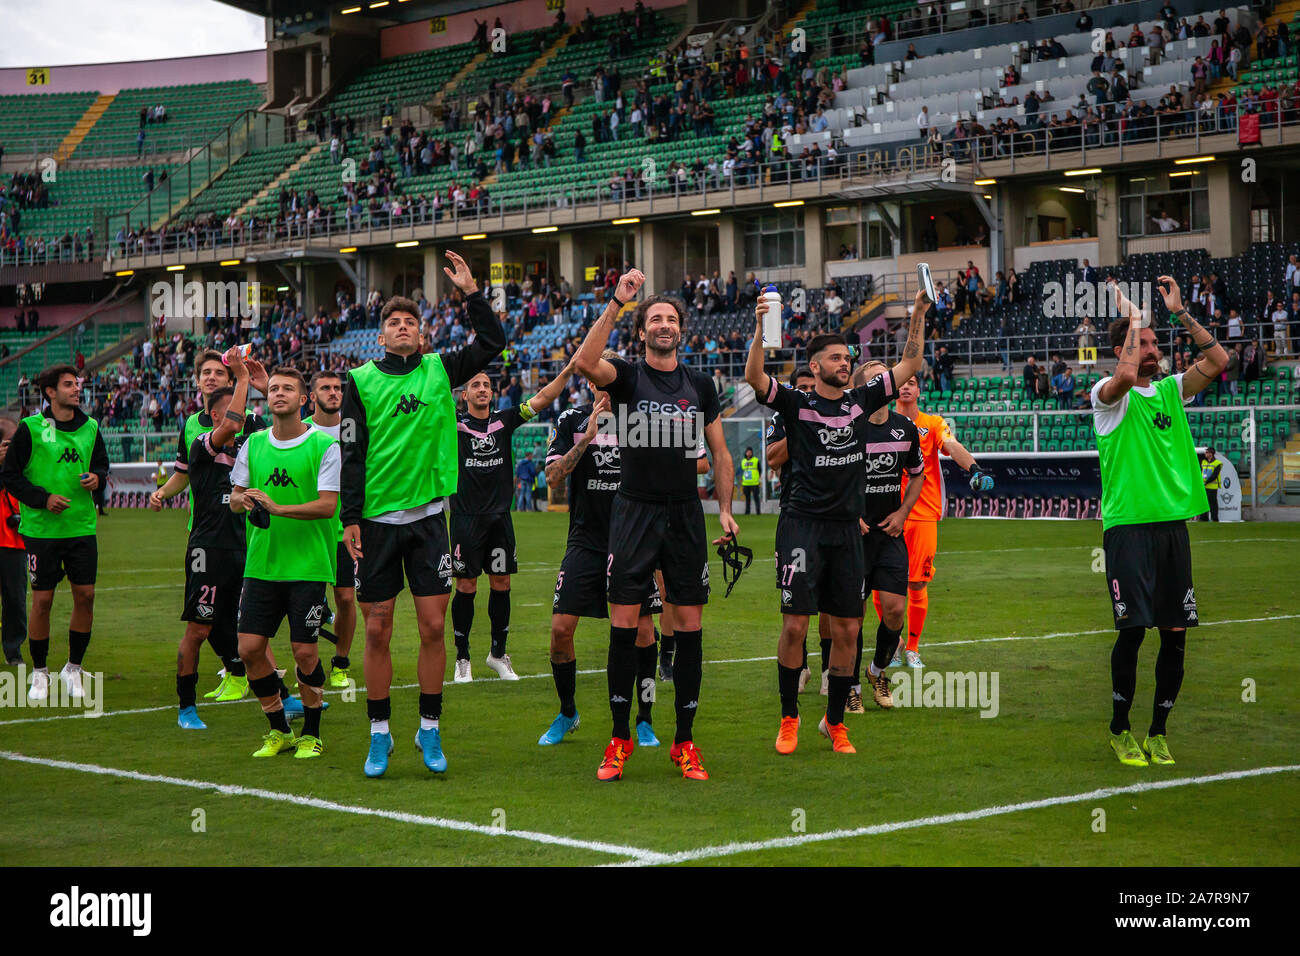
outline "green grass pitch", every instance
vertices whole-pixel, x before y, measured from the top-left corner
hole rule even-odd
[[[816,694],[818,665],[803,701],[804,723],[798,752],[783,758],[772,749],[779,716],[774,658],[779,619],[771,556],[775,517],[741,517],[742,542],[755,549],[755,563],[724,601],[719,561],[713,561],[714,599],[704,613],[705,673],[695,737],[712,780],[685,782],[667,758],[673,723],[671,686],[660,685],[655,724],[666,745],[633,753],[621,784],[599,784],[594,773],[609,732],[604,673],[607,623],[584,620],[577,634],[581,728],[558,747],[540,748],[535,741],[557,711],[547,656],[551,594],[567,528],[565,515],[516,515],[521,570],[514,580],[510,652],[522,682],[500,683],[482,662],[488,647],[486,601],[479,599],[473,636],[474,684],[446,686],[442,727],[450,771],[442,778],[427,774],[416,750],[415,635],[409,597],[399,599],[395,634],[394,753],[387,777],[369,781],[360,772],[368,742],[363,692],[348,703],[335,691],[322,723],[326,754],[318,761],[250,759],[266,724],[255,702],[200,706],[207,732],[182,732],[175,724],[174,665],[183,580],[184,514],[119,511],[102,520],[96,622],[86,670],[105,674],[102,718],[49,719],[72,711],[0,707],[0,770],[11,812],[0,817],[0,864],[564,865],[673,862],[742,865],[1004,864],[1087,865],[1294,865],[1300,861],[1300,777],[1295,770],[1207,781],[1192,778],[1300,764],[1300,619],[1293,582],[1300,526],[1279,524],[1191,525],[1195,576],[1203,626],[1189,636],[1185,682],[1169,727],[1177,767],[1124,768],[1108,751],[1110,611],[1099,563],[1100,527],[1090,522],[948,520],[943,524],[922,650],[929,671],[998,672],[999,712],[986,720],[974,709],[875,709],[847,719],[857,755],[836,755],[815,729],[825,701]],[[1150,717],[1156,637],[1143,648],[1133,723],[1140,738]],[[67,586],[55,596],[51,671],[66,661]],[[1109,794],[1094,791],[1179,779],[1184,786]],[[199,691],[215,686],[216,659],[204,648]],[[249,857],[255,846],[277,848],[274,861]],[[1058,797],[1068,801],[1024,809],[1013,805]],[[284,630],[274,643],[283,661],[289,658]],[[89,773],[89,765],[145,776]],[[78,766],[23,763],[15,755]],[[360,639],[352,654],[360,681]]]

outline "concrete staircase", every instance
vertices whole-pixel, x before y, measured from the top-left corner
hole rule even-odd
[[[817,0],[806,0],[802,7],[782,25],[779,31],[778,36],[782,37],[787,36],[794,27],[814,10],[817,4]]]
[[[568,26],[565,32],[532,63],[519,77],[513,85],[517,91],[525,89],[530,81],[540,72],[541,68],[563,49],[577,30],[576,26]]]
[[[452,76],[435,95],[429,104],[430,111],[436,113],[441,107],[448,92],[454,89],[468,76],[478,68],[490,55],[488,50],[477,54]]]
[[[238,218],[242,218],[250,209],[284,183],[291,174],[299,169],[324,149],[325,145],[323,141],[320,141],[265,186],[255,195],[242,204],[233,214]]]
[[[62,164],[68,159],[115,99],[116,94],[101,94],[88,108],[60,144],[54,155],[56,164]]]

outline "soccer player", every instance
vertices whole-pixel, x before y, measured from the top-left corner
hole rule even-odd
[[[765,455],[769,469],[779,470],[780,490],[780,507],[783,508],[788,497],[789,459],[785,425],[779,413],[774,413],[767,427]],[[821,654],[821,680],[820,695],[828,695],[829,659],[831,643],[827,619],[819,615],[819,634]],[[796,367],[788,379],[789,386],[809,395],[815,387],[816,378],[807,365]],[[803,694],[811,674],[808,664],[807,643],[805,639],[802,651],[803,660],[798,687],[799,694]]]
[[[1186,628],[1199,625],[1186,521],[1204,512],[1204,485],[1184,406],[1218,379],[1228,363],[1226,350],[1185,310],[1178,285],[1170,276],[1159,276],[1156,282],[1169,313],[1187,329],[1200,351],[1200,358],[1185,371],[1156,381],[1161,354],[1155,333],[1143,312],[1112,283],[1120,318],[1111,324],[1108,337],[1117,362],[1115,373],[1094,385],[1091,398],[1101,468],[1103,537],[1109,592],[1118,636],[1111,655],[1112,707],[1109,744],[1123,765],[1174,764],[1166,739],[1166,723],[1183,679]],[[1152,722],[1140,747],[1130,730],[1129,713],[1135,692],[1138,655],[1147,628],[1159,629],[1160,647],[1156,660]]]
[[[561,710],[538,742],[543,746],[554,745],[578,728],[580,721],[575,702],[576,660],[573,639],[579,617],[608,618],[605,594],[610,515],[621,477],[621,457],[615,430],[599,431],[599,418],[610,410],[608,394],[598,390],[595,403],[569,409],[558,418],[546,457],[547,486],[569,479],[569,528],[566,550],[557,577],[553,601],[550,654],[553,675]],[[652,615],[663,610],[658,586],[654,584],[642,604],[636,635],[637,741],[638,746],[660,746],[652,726],[656,656],[655,630]],[[601,355],[606,361],[619,357],[608,349]]]
[[[597,389],[605,390],[616,413],[621,463],[620,486],[611,509],[607,570],[611,625],[607,677],[613,728],[597,777],[605,782],[619,780],[634,746],[629,721],[637,674],[636,637],[642,605],[656,567],[662,571],[664,601],[674,604],[675,653],[673,663],[677,731],[669,755],[687,780],[708,780],[692,736],[702,676],[702,608],[709,594],[708,547],[702,503],[697,488],[698,434],[702,430],[712,456],[722,536],[714,544],[735,538],[739,529],[732,515],[733,463],[722,432],[717,391],[704,373],[680,363],[677,353],[685,330],[685,306],[673,296],[650,295],[634,309],[633,338],[645,347],[644,358],[634,363],[601,357],[618,312],[635,297],[646,277],[634,268],[621,277],[603,313],[593,325],[575,357],[576,369]]]
[[[230,368],[223,359],[222,353],[208,348],[197,355],[195,362],[195,379],[203,408],[187,418],[178,437],[176,459],[171,476],[150,496],[148,504],[152,511],[160,511],[163,503],[190,487],[189,454],[198,438],[215,427],[216,422],[208,406],[211,396],[220,389],[233,388],[235,382]],[[215,699],[221,702],[242,699],[249,691],[242,662],[238,658],[237,637],[232,629],[227,641],[222,633],[208,637],[213,650],[222,657],[223,666],[219,672],[220,681],[217,687],[204,694],[205,699]],[[268,385],[264,368],[256,362],[251,366],[259,369],[255,377],[250,378],[250,386],[265,394]],[[265,426],[249,412],[241,434],[246,437]],[[190,493],[187,531],[192,532],[194,525],[194,495]],[[186,580],[190,580],[189,561],[186,557]],[[281,697],[288,699],[288,690],[284,687]],[[287,705],[296,710],[297,702]]]
[[[349,686],[350,649],[354,638],[357,609],[355,583],[356,564],[343,542],[343,529],[336,513],[336,577],[333,588],[335,607],[333,630],[335,646],[328,683],[331,688],[345,688]],[[340,435],[341,421],[340,409],[343,399],[343,378],[339,372],[325,370],[315,373],[311,381],[311,396],[315,411],[303,421],[311,426],[321,430],[337,441]]]
[[[518,681],[506,649],[511,609],[510,597],[511,575],[517,572],[517,551],[510,508],[514,497],[514,467],[510,440],[517,429],[557,399],[574,372],[570,363],[537,394],[515,407],[494,411],[492,382],[486,371],[473,375],[465,385],[466,411],[457,413],[459,479],[456,492],[451,496],[449,526],[455,593],[450,602],[456,653],[454,681],[461,684],[472,680],[469,647],[478,577],[487,571],[490,589],[488,605],[492,644],[486,662],[503,680]]]
[[[888,679],[885,674],[898,645],[906,611],[909,566],[907,548],[902,535],[906,519],[920,497],[925,480],[918,429],[911,420],[883,405],[869,416],[864,442],[866,479],[865,509],[859,524],[863,532],[865,578],[863,593],[872,593],[881,605],[874,655],[867,668],[875,703],[885,710],[893,706]],[[853,685],[846,711],[862,711],[860,679],[864,634],[859,627]],[[868,361],[853,372],[852,384],[859,388],[887,370],[883,362]],[[910,478],[900,501],[904,473]]]
[[[746,378],[760,402],[776,408],[785,420],[790,470],[790,490],[776,528],[776,569],[783,619],[778,648],[778,681],[782,715],[775,748],[786,755],[796,750],[799,725],[798,686],[809,617],[815,613],[827,616],[832,645],[826,714],[819,724],[819,732],[830,739],[836,753],[855,753],[842,719],[852,685],[856,638],[861,621],[865,573],[862,534],[859,522],[864,513],[866,437],[870,414],[886,406],[896,392],[895,381],[910,379],[920,368],[926,298],[918,291],[902,360],[860,387],[848,390],[852,358],[848,345],[839,334],[819,333],[808,344],[809,366],[817,380],[811,395],[790,388],[783,388],[763,370],[762,320],[769,304],[761,301],[755,309],[756,327],[746,365]]]
[[[946,494],[939,454],[947,455],[969,474],[970,485],[973,491],[988,492],[995,486],[993,476],[981,470],[971,454],[954,436],[943,416],[922,412],[918,406],[920,385],[914,376],[901,381],[897,394],[896,411],[911,420],[918,430],[925,464],[925,477],[919,499],[909,515],[903,530],[909,559],[906,662],[912,668],[924,667],[919,652],[919,642],[928,610],[928,583],[934,578],[934,560],[937,549],[937,525],[946,513]],[[882,604],[878,596],[874,598],[877,614],[884,617]],[[906,494],[909,477],[905,472],[902,485]],[[896,654],[893,664],[902,664]],[[904,649],[900,638],[899,650]]]
[[[79,373],[72,365],[57,365],[43,371],[34,381],[49,408],[21,420],[3,460],[2,486],[20,503],[20,525],[26,548],[32,599],[28,623],[28,640],[34,668],[27,696],[34,701],[49,699],[48,657],[50,636],[50,615],[55,589],[66,573],[71,587],[73,605],[69,627],[69,657],[60,674],[69,697],[74,701],[83,697],[82,664],[91,636],[97,568],[97,513],[93,494],[106,485],[110,460],[96,421],[81,411]]]
[[[365,623],[364,669],[371,740],[363,772],[375,778],[385,774],[393,745],[390,731],[392,664],[390,648],[395,598],[409,582],[415,607],[420,644],[417,671],[420,689],[417,745],[430,772],[445,772],[447,762],[441,746],[440,725],[445,662],[444,626],[453,572],[442,499],[456,492],[458,448],[456,410],[452,391],[483,370],[505,345],[504,331],[461,256],[446,252],[454,267],[443,271],[465,298],[466,312],[475,336],[465,348],[443,354],[421,354],[418,304],[404,297],[393,297],[383,305],[378,340],[387,352],[382,360],[368,362],[350,372],[342,407],[342,518],[345,544],[357,565],[357,597]]]
[[[181,619],[187,623],[177,654],[178,725],[183,729],[207,729],[196,710],[197,664],[202,643],[206,639],[225,664],[224,685],[234,700],[243,696],[247,688],[246,670],[238,652],[238,609],[245,568],[245,521],[242,513],[234,513],[229,506],[232,491],[231,472],[246,423],[245,410],[251,377],[265,378],[265,370],[254,358],[242,359],[234,347],[225,354],[237,383],[234,388],[219,388],[205,398],[214,428],[200,431],[186,457],[188,484],[191,490],[193,526],[187,542],[185,600]],[[156,511],[162,507],[159,494],[150,497],[150,507]]]
[[[253,757],[271,757],[293,748],[297,759],[317,759],[324,752],[320,731],[325,675],[318,656],[317,643],[324,613],[326,584],[335,581],[336,534],[334,525],[340,477],[341,457],[337,440],[300,420],[308,395],[307,384],[298,370],[281,366],[270,374],[266,399],[274,420],[270,430],[257,432],[243,443],[231,472],[230,510],[237,514],[250,511],[245,569],[238,614],[239,648],[253,693],[257,696],[272,728]],[[295,738],[282,703],[275,670],[267,655],[268,645],[287,615],[304,711],[302,734]]]

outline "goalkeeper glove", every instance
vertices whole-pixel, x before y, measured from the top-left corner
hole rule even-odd
[[[970,477],[969,482],[972,491],[979,492],[987,492],[992,490],[994,486],[994,478],[989,474],[982,471],[978,466],[974,466],[969,473]]]

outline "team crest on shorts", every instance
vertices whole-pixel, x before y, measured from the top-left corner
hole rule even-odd
[[[1117,620],[1123,620],[1127,615],[1127,607],[1125,603],[1116,601],[1118,602],[1114,602],[1114,614]]]
[[[197,614],[200,619],[209,619],[213,617],[214,613],[214,608],[212,605],[204,604],[199,604],[196,608]]]
[[[313,605],[308,611],[305,618],[305,625],[308,627],[319,627],[323,619],[323,605]]]

